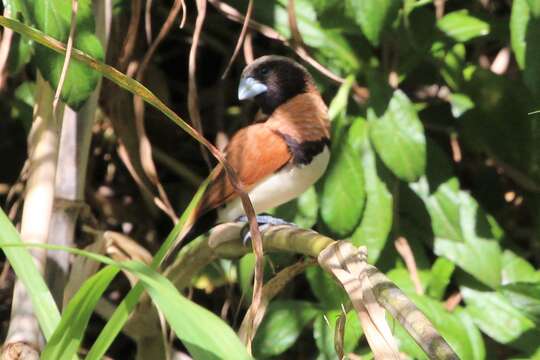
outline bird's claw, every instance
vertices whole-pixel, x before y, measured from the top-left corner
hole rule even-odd
[[[256,220],[259,226],[259,230],[262,232],[273,226],[285,225],[296,226],[296,224],[289,222],[279,218],[268,215],[257,215]],[[244,222],[246,223],[242,229],[241,234],[243,244],[246,246],[251,242],[252,236],[250,231],[249,220],[245,214],[236,219],[236,222]]]

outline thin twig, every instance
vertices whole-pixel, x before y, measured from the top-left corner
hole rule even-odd
[[[398,252],[404,260],[406,265],[409,272],[410,277],[415,287],[416,293],[422,295],[424,292],[418,273],[414,255],[407,240],[403,237],[398,237],[394,244]]]
[[[145,11],[145,31],[147,43],[150,44],[152,43],[152,31],[151,14],[152,0],[146,0]]]
[[[140,18],[141,6],[141,0],[133,0],[131,4],[131,17],[126,36],[122,47],[122,51],[119,57],[118,64],[118,68],[122,71],[124,71],[130,59],[134,49],[136,41]]]
[[[222,80],[226,78],[229,72],[231,67],[235,60],[239,52],[245,37],[249,24],[253,9],[253,0],[249,0],[247,11],[245,16],[240,34],[232,56],[231,57],[227,66],[222,76]]]
[[[254,60],[254,55],[252,37],[253,39],[252,31],[247,31],[244,41],[243,48],[244,57],[246,64],[251,64]]]
[[[268,26],[253,20],[250,20],[248,26],[252,29],[260,33],[270,39],[279,41],[288,46],[298,54],[302,59],[313,67],[323,75],[337,84],[343,84],[345,79],[335,74],[314,59],[302,48],[295,47],[275,30]],[[233,7],[219,0],[208,0],[214,7],[228,18],[236,22],[244,23],[245,16]],[[356,96],[356,100],[361,103],[365,103],[369,97],[369,90],[354,83],[352,89]]]
[[[189,55],[189,66],[188,73],[189,77],[188,86],[188,111],[192,122],[195,128],[203,135],[203,130],[201,116],[199,109],[199,102],[196,77],[197,53],[199,42],[206,15],[207,1],[205,0],[197,0],[196,4],[198,13],[197,15],[193,37]],[[202,144],[199,144],[201,153],[206,164],[209,170],[213,169],[208,153]]]
[[[182,7],[182,2],[179,0],[175,0],[167,18],[160,30],[157,36],[146,53],[137,71],[136,78],[139,82],[143,81],[145,73],[151,59],[158,47],[171,29]],[[156,205],[172,218],[176,222],[176,215],[165,190],[161,184],[153,163],[152,156],[150,155],[145,158],[141,156],[141,160],[143,167],[149,178],[157,188],[160,199],[154,199]],[[138,134],[141,142],[149,145],[149,141],[144,126],[144,117],[145,109],[144,102],[138,95],[133,97],[134,105],[135,121]],[[151,152],[151,146],[144,146],[144,148]]]
[[[72,0],[71,5],[72,5],[70,30],[67,43],[66,52],[62,69],[58,85],[57,86],[53,102],[53,114],[56,114],[56,112],[60,97],[63,86],[65,81],[72,53],[75,34],[76,28],[76,20],[78,8],[78,0]]]

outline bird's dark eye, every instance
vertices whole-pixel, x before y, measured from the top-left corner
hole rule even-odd
[[[260,69],[260,74],[263,75],[267,75],[269,71],[269,68],[265,66]]]

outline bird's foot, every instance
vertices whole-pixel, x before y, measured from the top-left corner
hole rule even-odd
[[[259,226],[259,230],[262,232],[266,230],[272,226],[285,225],[296,226],[296,224],[292,223],[276,217],[269,215],[266,214],[262,215],[257,215],[256,220]],[[246,223],[242,229],[241,233],[242,239],[244,246],[246,246],[252,241],[252,236],[250,230],[248,217],[246,215],[242,215],[236,219],[236,222],[244,222]]]

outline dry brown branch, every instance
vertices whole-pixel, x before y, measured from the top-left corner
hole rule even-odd
[[[462,158],[462,154],[460,145],[459,144],[458,137],[456,132],[452,132],[450,135],[450,143],[452,152],[452,156],[453,160],[457,163],[461,162]]]
[[[143,100],[138,96],[133,97],[135,120],[135,125],[139,141],[139,154],[142,167],[151,182],[155,185],[160,198],[154,198],[156,205],[166,213],[173,221],[178,220],[173,207],[159,179],[152,155],[152,148],[144,126],[145,105]],[[170,31],[174,22],[182,8],[182,1],[176,0],[173,5],[166,20],[156,38],[145,55],[137,71],[136,77],[137,81],[142,82],[151,59],[160,44]]]
[[[121,53],[119,57],[118,64],[118,68],[124,72],[130,60],[134,50],[137,38],[137,34],[139,26],[141,9],[142,5],[141,0],[133,0],[131,3],[131,17],[126,36],[123,44]]]
[[[244,58],[247,65],[253,62],[255,57],[254,56],[253,46],[252,31],[248,30],[245,37],[243,47]]]
[[[153,1],[151,0],[146,0],[145,9],[145,14],[144,18],[145,20],[145,32],[147,43],[150,44],[152,43],[152,29],[151,14],[151,10]]]
[[[416,293],[421,295],[425,293],[419,277],[415,260],[414,255],[407,240],[403,237],[398,237],[394,243],[396,249],[405,262],[407,268],[412,282],[414,283]]]
[[[289,41],[279,34],[277,31],[270,27],[253,20],[250,20],[248,26],[252,29],[260,33],[268,38],[282,42],[285,45],[290,47],[306,62],[312,66],[323,75],[338,84],[343,84],[345,79],[335,74],[314,59],[302,48],[292,46]],[[211,4],[228,18],[233,21],[243,23],[245,19],[245,16],[233,7],[219,0],[209,0],[210,4]],[[355,83],[352,88],[357,100],[361,103],[366,102],[369,96],[369,90]]]
[[[182,17],[180,23],[179,28],[184,28],[186,22],[187,16],[187,8],[185,2],[185,0],[181,0],[182,12]]]
[[[350,243],[345,241],[338,241],[321,252],[318,257],[319,264],[336,278],[347,293],[353,306],[357,312],[365,335],[371,349],[376,359],[400,359],[398,348],[389,326],[386,321],[384,309],[379,305],[373,292],[373,286],[366,273],[366,261],[367,253],[363,254]]]
[[[203,134],[203,129],[200,111],[199,110],[199,102],[196,77],[197,57],[197,52],[200,38],[206,15],[207,1],[205,0],[197,0],[196,2],[198,14],[196,19],[192,42],[189,55],[189,66],[188,73],[189,77],[188,86],[188,111],[192,123],[199,133]],[[201,153],[206,164],[209,170],[213,168],[207,151],[202,144],[199,144]]]
[[[222,79],[226,78],[229,72],[231,67],[235,60],[239,52],[244,40],[248,27],[252,13],[253,9],[253,0],[249,0],[248,6],[244,20],[242,26],[241,32],[239,36],[238,40],[232,55],[228,63],[222,76]]]

